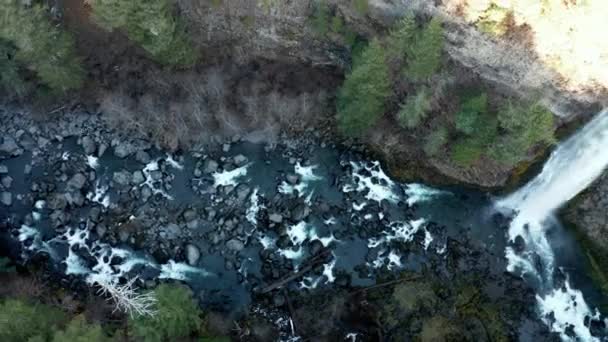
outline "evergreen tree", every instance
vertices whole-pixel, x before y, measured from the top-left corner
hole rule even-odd
[[[198,53],[193,47],[187,35],[183,22],[173,15],[173,8],[169,0],[132,0],[128,1],[118,0],[92,0],[93,14],[99,24],[107,29],[123,29],[129,38],[137,43],[151,55],[157,62],[169,65],[186,67],[194,64],[198,58]]]
[[[401,106],[398,116],[399,121],[402,127],[409,129],[417,127],[426,117],[431,107],[431,98],[427,87],[422,86],[415,95],[408,96],[405,101]]]
[[[406,75],[416,80],[425,79],[433,75],[439,70],[442,61],[443,37],[443,30],[441,25],[441,21],[437,18],[433,18],[421,31],[417,33],[413,42],[407,52],[407,67],[405,70]]]
[[[376,122],[384,112],[386,99],[391,95],[391,89],[389,79],[389,71],[385,61],[386,57],[385,51],[380,41],[375,39],[363,51],[352,71],[347,77],[338,95],[337,107],[339,127],[344,134],[351,136],[357,136],[362,134]]]
[[[192,292],[184,286],[176,285],[160,284],[154,291],[154,295],[157,300],[156,314],[151,316],[140,316],[131,319],[131,334],[139,340],[148,342],[163,341],[167,340],[172,341],[183,337],[187,337],[194,332],[198,330],[201,323],[200,317],[201,313],[197,304],[192,297]]]
[[[26,85],[16,75],[20,66],[28,69],[36,75],[41,83],[54,91],[65,92],[71,89],[79,89],[84,79],[84,71],[75,53],[73,40],[70,35],[54,26],[47,17],[46,11],[40,6],[36,5],[30,8],[24,8],[18,0],[0,0],[0,38],[3,42],[4,48],[4,55],[0,56],[0,60],[8,61],[8,65],[2,65],[4,73],[8,69],[8,74],[3,75],[1,79],[18,80],[19,91],[26,89]],[[6,43],[10,43],[15,51],[7,53]]]
[[[110,340],[104,333],[100,325],[98,324],[88,324],[83,316],[76,316],[67,326],[65,330],[61,331],[56,331],[52,340],[52,342],[110,342]]]

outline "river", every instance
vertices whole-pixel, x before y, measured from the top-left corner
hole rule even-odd
[[[573,170],[590,170],[589,161],[608,138],[607,115],[601,113],[594,123],[558,147],[539,176],[523,189],[506,198],[495,198],[490,194],[463,188],[435,188],[420,184],[395,182],[384,172],[380,163],[360,154],[326,143],[263,145],[240,141],[213,148],[172,155],[151,147],[122,153],[118,144],[101,152],[100,145],[86,146],[81,137],[71,137],[15,153],[0,160],[12,180],[10,206],[0,204],[5,244],[24,261],[43,254],[64,277],[78,278],[93,287],[100,283],[122,282],[137,277],[141,282],[173,279],[187,283],[198,295],[203,307],[238,314],[252,309],[262,311],[260,296],[282,287],[301,293],[346,288],[365,288],[403,272],[444,274],[445,280],[457,273],[483,273],[483,287],[490,298],[499,301],[509,296],[509,284],[521,276],[536,295],[528,304],[540,321],[564,340],[602,340],[606,329],[590,329],[591,322],[606,322],[597,307],[603,298],[585,273],[584,256],[571,233],[562,227],[553,215],[560,206],[591,183],[604,168],[608,160],[594,163],[591,171],[579,176],[586,181],[573,182]],[[283,341],[298,339],[289,322],[289,312],[285,309],[263,313],[273,320],[282,316],[281,331]],[[534,339],[536,333],[523,317],[516,331],[520,340]],[[452,265],[463,245],[473,252]],[[296,273],[291,281],[281,282]]]

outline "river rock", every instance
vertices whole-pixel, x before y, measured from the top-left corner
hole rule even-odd
[[[86,136],[82,138],[81,144],[84,150],[85,154],[89,155],[93,155],[95,153],[96,149],[96,144],[94,140],[90,137]]]
[[[147,164],[150,163],[151,159],[149,154],[145,151],[141,150],[137,151],[137,152],[135,157],[137,161],[143,164]]]
[[[1,181],[2,186],[6,189],[10,189],[12,185],[13,179],[12,177],[7,175],[2,177],[0,183]]]
[[[113,181],[119,185],[124,186],[128,185],[132,182],[132,177],[131,173],[125,170],[121,170],[123,171],[115,172],[113,175]]]
[[[83,188],[86,182],[86,176],[81,173],[77,173],[68,181],[67,186],[70,189],[75,190],[79,190]]]
[[[236,239],[231,239],[226,243],[226,247],[230,250],[236,252],[238,252],[244,249],[244,243]]]
[[[133,173],[132,180],[133,184],[138,185],[145,182],[145,177],[143,174],[143,172],[138,170]]]
[[[224,153],[228,153],[230,151],[231,145],[229,144],[223,144],[222,149]]]
[[[8,167],[4,165],[0,165],[0,174],[7,174],[8,172]]]
[[[244,165],[248,162],[248,158],[241,154],[239,154],[233,158],[234,163],[239,167]]]
[[[23,151],[12,137],[6,136],[2,138],[1,137],[2,142],[0,145],[0,153],[2,153],[9,156],[17,156],[22,155]]]
[[[3,192],[1,193],[0,194],[0,203],[1,203],[6,206],[11,206],[12,204],[12,194],[9,192]]]
[[[293,185],[297,184],[299,180],[299,176],[296,174],[288,174],[286,177],[289,184]]]
[[[239,203],[243,203],[247,198],[249,195],[251,190],[250,187],[245,184],[239,184],[236,189],[237,197],[237,199]]]
[[[193,266],[197,265],[201,255],[200,251],[198,247],[192,244],[187,244],[185,250],[186,254],[186,258],[189,265]]]
[[[103,144],[100,144],[98,149],[97,154],[98,157],[102,157],[107,149],[108,147],[107,145],[102,143]]]
[[[125,158],[133,154],[137,151],[136,147],[131,144],[125,142],[121,142],[114,146],[114,155],[117,157],[121,158]]]
[[[278,223],[278,224],[283,222],[283,216],[281,214],[275,213],[273,213],[268,216],[270,217],[268,217],[271,222]]]
[[[203,172],[209,174],[216,172],[219,166],[219,165],[215,160],[211,159],[206,159],[203,166]]]
[[[185,222],[189,222],[193,221],[197,219],[197,214],[195,210],[190,209],[185,211],[184,211],[183,215]]]
[[[59,193],[53,193],[48,199],[48,207],[53,210],[64,210],[67,205],[67,201],[64,195]]]
[[[298,204],[291,212],[291,216],[292,220],[297,221],[301,221],[308,217],[310,213],[310,209],[307,205],[303,204]]]
[[[170,223],[162,229],[162,233],[163,231],[165,233],[165,237],[169,239],[175,239],[180,236],[181,231],[180,227],[176,224],[174,223]]]

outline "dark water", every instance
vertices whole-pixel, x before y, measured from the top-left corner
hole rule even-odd
[[[18,157],[2,160],[14,181],[12,186],[13,202],[12,207],[2,207],[0,218],[11,226],[11,246],[24,246],[19,252],[26,258],[37,253],[46,253],[53,259],[59,271],[73,274],[89,281],[100,274],[110,280],[138,276],[143,279],[170,278],[186,281],[200,297],[204,306],[235,312],[243,310],[252,302],[252,296],[286,276],[306,268],[312,257],[323,255],[312,269],[284,286],[297,290],[330,288],[338,284],[356,287],[374,285],[379,276],[404,271],[420,272],[425,269],[437,267],[446,256],[450,240],[463,242],[484,252],[478,261],[487,265],[489,278],[502,276],[506,268],[505,252],[507,223],[493,211],[493,200],[488,194],[456,188],[435,189],[419,184],[398,184],[384,174],[379,164],[365,160],[360,156],[334,148],[308,147],[304,153],[281,147],[267,151],[263,145],[241,143],[233,145],[228,152],[198,153],[171,157],[159,151],[148,150],[161,175],[155,182],[151,173],[143,173],[148,184],[111,185],[115,172],[146,170],[146,166],[133,157],[117,158],[110,149],[98,159],[96,168],[87,165],[87,158],[74,138],[52,146],[43,158],[26,153]],[[567,272],[573,285],[582,291],[589,306],[600,302],[600,295],[584,272],[584,257],[573,236],[556,222],[548,234],[556,256],[556,266]],[[82,205],[69,205],[64,209],[49,209],[50,195],[68,193],[67,182],[77,172],[88,177],[81,193],[91,197]],[[115,241],[99,238],[95,226],[104,221],[110,231],[131,221],[142,222],[140,229],[149,232],[139,233],[137,240]],[[186,243],[196,246],[202,255],[195,265],[187,265],[183,247]],[[69,212],[70,218],[58,226],[51,224],[50,216],[58,211]],[[218,163],[219,169],[212,173],[198,172],[210,158]],[[189,208],[195,212],[196,224],[188,224],[181,214]],[[180,251],[174,253],[152,245],[160,243],[179,247]],[[33,183],[54,185],[55,189],[32,191]],[[92,207],[101,210],[101,219],[89,219]],[[500,286],[489,284],[497,298],[504,295]],[[145,201],[142,194],[145,188],[158,192]],[[23,171],[32,159],[37,160],[29,175]],[[228,173],[246,169],[239,177],[221,177]],[[94,202],[95,191],[105,187],[109,189]],[[281,223],[273,223],[270,214],[281,214]],[[104,258],[108,260],[108,268],[98,268]],[[25,219],[34,212],[40,215],[39,219]],[[248,159],[235,166],[239,156],[244,156]],[[76,259],[78,265],[76,273],[70,270]],[[107,194],[109,206],[104,208],[103,199]],[[37,201],[44,201],[45,205],[35,208]],[[291,184],[288,176],[300,178]],[[19,233],[26,237],[19,244]],[[172,224],[177,231],[165,228]],[[83,239],[69,238],[81,234]]]

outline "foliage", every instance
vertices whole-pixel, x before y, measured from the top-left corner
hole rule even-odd
[[[19,66],[26,67],[36,75],[41,83],[56,92],[65,92],[71,89],[77,89],[82,85],[84,78],[84,71],[74,51],[74,45],[72,37],[67,33],[59,29],[50,22],[43,7],[35,5],[30,8],[24,8],[18,0],[0,0],[0,40],[11,43],[13,47],[4,47],[0,59],[9,63],[2,63],[2,82],[15,81],[18,86],[17,93],[24,91],[28,88],[18,75]]]
[[[433,156],[437,155],[442,147],[448,142],[449,134],[448,130],[444,126],[440,126],[430,133],[425,140],[425,143],[423,148],[425,153],[429,156]]]
[[[8,299],[0,304],[0,341],[24,341],[30,338],[38,336],[45,338],[51,335],[51,332],[58,326],[65,322],[65,314],[60,310],[44,305],[31,305],[23,301],[12,299]]]
[[[322,36],[326,35],[329,31],[329,24],[332,17],[330,12],[330,8],[328,4],[325,0],[320,0],[316,2],[314,11],[312,16],[311,21],[312,26],[316,33]]]
[[[192,297],[191,291],[185,287],[176,285],[160,284],[154,291],[154,296],[157,300],[156,309],[156,314],[153,316],[139,316],[131,319],[131,323],[132,334],[140,340],[145,341],[153,341],[174,340],[178,338],[188,336],[199,328],[201,321],[200,317],[201,312]]]
[[[55,332],[52,342],[109,342],[110,340],[104,333],[100,325],[98,324],[88,324],[83,316],[76,316],[67,326],[65,330]]]
[[[441,66],[443,45],[444,41],[443,36],[443,31],[440,20],[435,17],[421,29],[414,33],[408,34],[414,38],[406,49],[407,63],[407,67],[403,70],[407,76],[415,80],[426,79],[435,74]],[[405,28],[409,29],[409,23],[405,22],[408,26]]]
[[[108,29],[124,29],[129,38],[137,43],[144,49],[159,63],[175,66],[187,67],[193,65],[198,58],[198,54],[192,45],[186,33],[184,23],[172,13],[173,9],[169,0],[133,0],[129,1],[115,0],[91,0],[94,16],[99,24]]]
[[[465,167],[470,165],[479,159],[482,155],[486,154],[493,144],[495,143],[498,132],[497,125],[497,121],[494,115],[486,112],[478,115],[472,127],[473,127],[471,135],[462,137],[452,146],[452,161],[461,166]]]
[[[13,97],[22,98],[29,93],[32,88],[30,83],[23,79],[21,67],[15,59],[16,49],[13,45],[7,42],[0,41],[0,89],[2,89],[4,94]]]
[[[379,119],[384,112],[386,99],[391,95],[391,89],[389,78],[389,71],[385,61],[386,56],[382,44],[376,38],[365,48],[350,74],[347,75],[344,83],[338,94],[337,105],[338,121],[340,129],[344,134],[351,136],[357,136],[362,134]]]
[[[401,106],[398,116],[399,121],[402,127],[410,129],[417,127],[426,117],[431,107],[431,97],[428,88],[422,86],[415,95],[408,96],[405,101]]]
[[[474,134],[477,128],[479,119],[480,116],[487,111],[487,95],[483,93],[477,96],[471,97],[464,100],[459,111],[455,114],[455,126],[458,131],[465,134],[470,135]]]
[[[553,114],[538,103],[528,104],[517,104],[509,103],[499,111],[498,116],[499,125],[504,133],[493,147],[491,153],[494,159],[508,165],[517,163],[526,156],[530,149],[537,144],[542,143],[550,144],[555,143]]]
[[[482,14],[476,24],[481,31],[494,36],[498,37],[502,36],[507,33],[508,27],[509,17],[512,16],[512,11],[506,8],[500,7],[493,2]]]

